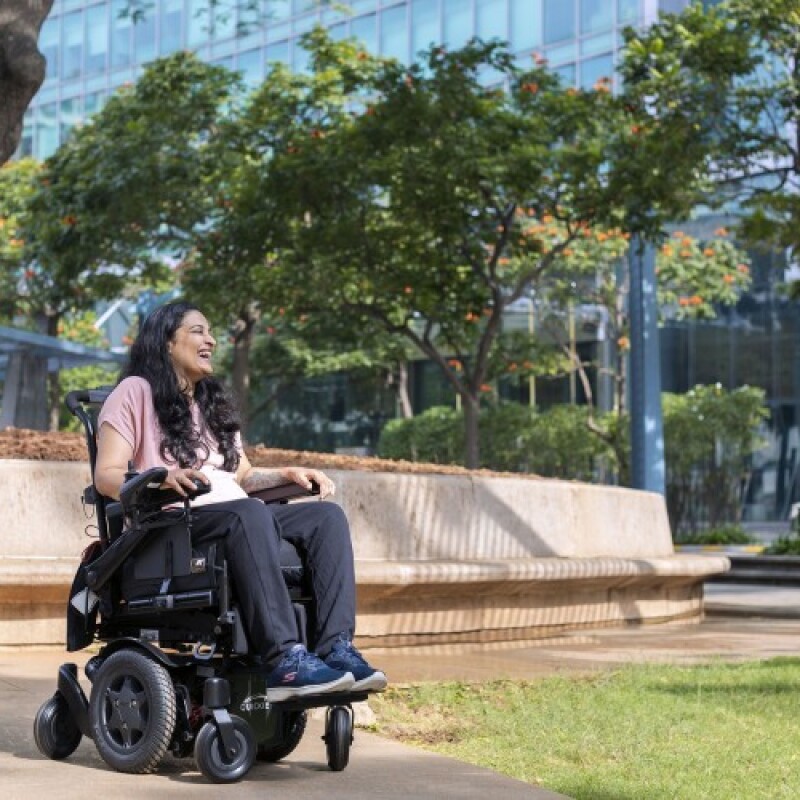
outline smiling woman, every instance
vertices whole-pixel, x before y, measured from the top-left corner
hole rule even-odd
[[[367,664],[352,644],[355,627],[355,579],[349,525],[340,507],[332,503],[306,503],[269,506],[247,494],[269,486],[296,483],[308,489],[318,483],[321,499],[334,493],[333,481],[322,471],[300,467],[254,469],[243,451],[237,409],[213,373],[213,355],[216,343],[204,314],[189,302],[177,301],[158,308],[143,323],[120,382],[105,402],[98,419],[99,436],[94,484],[103,495],[117,499],[131,461],[138,472],[154,467],[166,467],[168,475],[161,487],[185,496],[193,494],[197,480],[209,486],[209,491],[191,500],[193,544],[219,539],[223,544],[253,652],[261,656],[266,666],[267,691],[271,702],[298,696],[348,690],[361,691],[381,690],[387,683],[384,675]],[[285,539],[305,555],[317,604],[316,628],[309,636],[317,653],[306,652],[280,566],[280,539]]]

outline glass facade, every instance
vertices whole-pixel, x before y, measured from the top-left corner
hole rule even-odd
[[[145,63],[181,49],[192,49],[206,59],[241,71],[250,85],[257,85],[271,62],[281,61],[296,70],[308,69],[308,56],[296,40],[318,23],[326,26],[336,38],[357,37],[371,51],[409,62],[432,44],[446,43],[451,48],[462,46],[472,37],[506,40],[524,65],[534,52],[543,55],[568,84],[591,86],[600,77],[613,77],[615,52],[623,26],[640,24],[657,10],[658,0],[350,0],[351,14],[307,0],[265,0],[265,20],[255,28],[246,11],[209,13],[207,0],[155,0],[145,18],[135,24],[126,14],[127,0],[57,0],[42,30],[39,46],[47,59],[47,77],[28,114],[20,153],[43,159],[52,153],[77,122],[100,109],[108,95],[123,84],[134,81]]]

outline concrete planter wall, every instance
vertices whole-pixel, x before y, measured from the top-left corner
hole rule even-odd
[[[533,638],[572,628],[648,621],[699,620],[702,614],[702,582],[708,575],[728,570],[729,560],[717,555],[674,554],[664,502],[658,495],[630,490],[548,480],[329,471],[337,484],[337,498],[351,521],[356,559],[360,645],[375,646]],[[63,643],[67,592],[81,553],[89,542],[93,523],[81,505],[80,495],[90,479],[88,467],[77,463],[0,460],[0,507],[3,519],[0,550],[0,645]]]

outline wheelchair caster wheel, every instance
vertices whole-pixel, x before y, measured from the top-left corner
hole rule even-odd
[[[89,717],[92,734],[99,753],[108,765],[121,772],[142,774],[154,771],[168,750],[176,724],[176,697],[173,683],[167,670],[144,653],[130,649],[122,649],[109,656],[96,671],[89,703]]]
[[[67,702],[61,694],[56,693],[39,708],[34,721],[34,738],[38,749],[46,757],[55,760],[59,760],[67,757],[73,753],[80,743],[82,735],[70,712]]]
[[[242,718],[231,715],[236,743],[236,751],[231,758],[225,750],[219,730],[214,722],[208,721],[202,726],[195,740],[194,755],[199,770],[209,780],[216,783],[231,783],[240,780],[250,769],[255,761],[256,751],[256,742],[251,728]]]
[[[353,740],[353,734],[352,715],[350,710],[342,705],[328,708],[324,740],[326,744],[326,749],[329,768],[334,771],[343,771],[348,764],[350,747]]]

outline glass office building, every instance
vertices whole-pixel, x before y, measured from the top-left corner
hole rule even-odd
[[[534,52],[543,55],[566,82],[589,88],[601,77],[612,77],[625,26],[646,26],[662,12],[679,12],[689,0],[350,0],[348,15],[308,0],[264,0],[262,25],[241,31],[251,20],[223,10],[214,20],[208,17],[206,0],[155,0],[143,21],[136,24],[121,16],[128,0],[57,0],[42,30],[40,45],[48,61],[47,79],[27,113],[20,154],[46,158],[78,123],[99,109],[118,86],[135,80],[147,62],[180,49],[193,49],[207,60],[241,71],[249,83],[258,84],[271,62],[284,62],[296,70],[307,69],[307,56],[297,39],[319,22],[336,37],[357,37],[372,51],[408,62],[433,43],[457,48],[474,36],[505,39],[524,65]],[[759,456],[747,491],[746,519],[782,519],[800,495],[800,347],[800,314],[778,291],[787,267],[781,254],[754,255],[754,288],[746,298],[712,322],[669,324],[662,330],[663,389],[684,392],[697,383],[720,383],[731,389],[745,383],[764,388],[771,413],[764,450]],[[285,397],[277,438],[274,419],[256,421],[254,433],[270,431],[270,441],[286,446],[333,449],[349,446],[372,448],[382,423],[394,413],[390,394],[363,377],[341,375],[310,381]],[[417,412],[436,403],[453,403],[453,394],[429,363],[419,361],[412,370],[412,394]],[[581,401],[581,386],[566,378],[537,384],[537,404]],[[586,358],[595,358],[598,346],[596,327],[578,325],[579,347]],[[684,230],[701,237],[731,220],[705,217]],[[528,402],[527,385],[500,388],[503,396]],[[320,420],[319,435],[308,439],[309,420]]]
[[[298,71],[306,68],[307,56],[297,39],[317,24],[325,25],[335,37],[357,37],[372,51],[408,62],[431,44],[446,43],[450,48],[461,46],[474,36],[506,40],[523,61],[534,52],[542,53],[565,80],[590,88],[600,77],[613,75],[615,55],[624,26],[647,24],[658,12],[656,0],[389,0],[351,0],[349,14],[329,9],[313,0],[265,0],[262,24],[253,28],[251,18],[223,8],[215,20],[208,15],[207,0],[155,0],[145,18],[136,24],[122,15],[128,0],[58,0],[43,27],[39,44],[48,61],[47,79],[28,111],[21,153],[42,159],[52,153],[73,126],[102,107],[107,96],[121,85],[134,80],[147,62],[181,49],[195,50],[205,59],[240,71],[254,84],[262,78],[270,62],[285,62]]]

